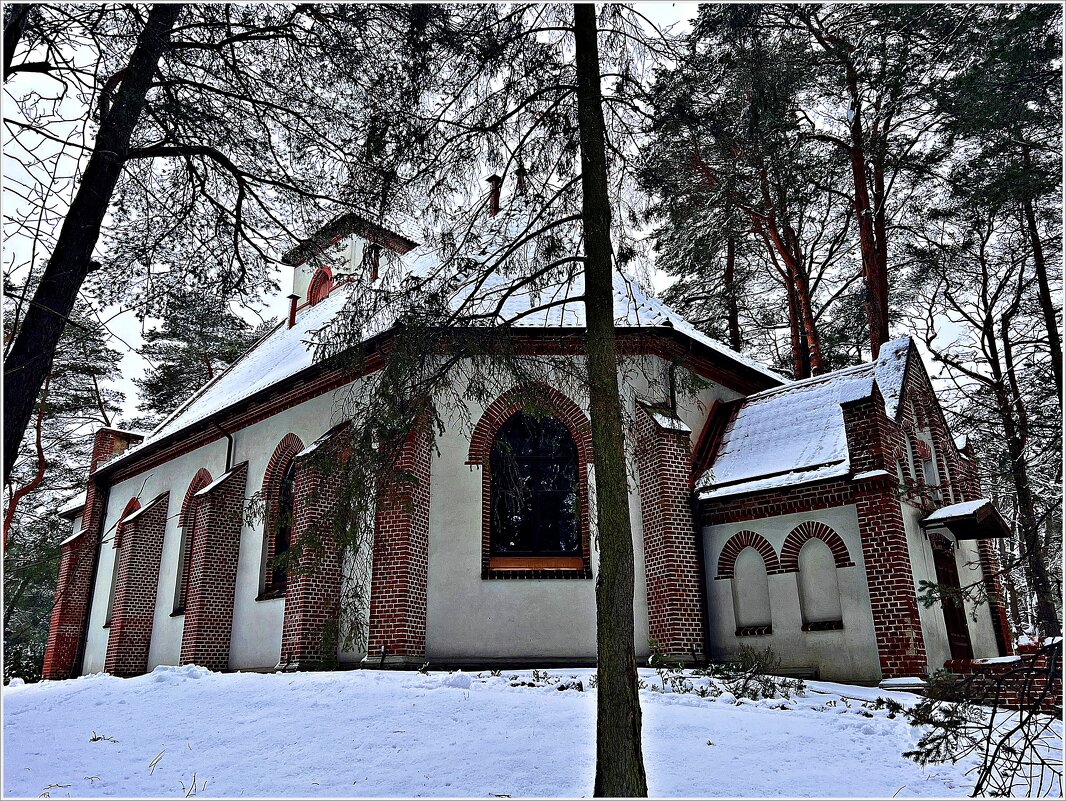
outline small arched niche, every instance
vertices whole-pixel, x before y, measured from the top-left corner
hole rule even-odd
[[[828,544],[817,538],[811,538],[804,543],[798,555],[798,583],[804,631],[833,630],[842,628],[842,615],[836,561]]]
[[[767,573],[763,557],[754,547],[748,546],[738,554],[733,568],[732,587],[733,601],[737,636],[771,633],[771,609]]]

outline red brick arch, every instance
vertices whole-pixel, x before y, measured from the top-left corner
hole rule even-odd
[[[564,423],[577,447],[580,467],[592,463],[591,425],[586,415],[573,401],[552,387],[540,383],[530,386],[513,388],[504,393],[487,407],[473,430],[467,461],[469,465],[487,466],[495,436],[500,428],[512,415],[530,405],[542,408]]]
[[[328,267],[322,266],[317,269],[309,283],[307,299],[310,305],[314,305],[327,297],[332,287],[332,283],[333,279],[332,272]]]
[[[122,547],[122,537],[125,528],[124,523],[127,517],[141,508],[137,497],[133,497],[127,503],[116,524],[115,534],[113,538],[113,548],[118,549]]]
[[[200,468],[193,477],[184,496],[179,516],[179,527],[186,529],[192,529],[195,517],[195,505],[192,500],[195,494],[211,483],[213,479],[210,472],[205,468]]]
[[[553,388],[543,384],[514,387],[500,396],[487,407],[473,430],[467,461],[467,465],[479,465],[482,469],[482,578],[591,578],[591,541],[589,517],[588,467],[592,464],[591,425],[586,415],[572,400]],[[490,458],[493,443],[499,430],[511,416],[529,406],[544,410],[564,424],[576,445],[578,460],[579,525],[581,541],[581,569],[554,569],[549,565],[526,569],[502,569],[490,566],[491,514],[491,481]]]
[[[747,530],[742,530],[733,535],[724,545],[719,557],[716,579],[733,578],[735,564],[738,557],[745,548],[752,547],[762,556],[768,575],[782,572],[777,555],[770,543],[758,533]]]
[[[854,566],[847,548],[840,536],[831,528],[823,523],[815,521],[807,521],[794,528],[787,536],[783,544],[781,556],[781,571],[786,572],[799,572],[798,558],[801,548],[809,539],[820,539],[828,545],[833,555],[837,568]]]
[[[269,501],[270,495],[275,492],[291,460],[306,447],[299,437],[290,432],[284,436],[278,444],[269,460],[264,474],[263,485],[263,495],[265,501]]]

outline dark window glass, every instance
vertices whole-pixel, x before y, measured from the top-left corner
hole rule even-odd
[[[578,482],[578,464],[576,446],[566,427],[557,419],[549,417],[535,418],[521,412],[511,417],[498,431],[490,458],[491,482],[491,554],[497,556],[580,555]]]
[[[287,582],[287,567],[284,560],[279,558],[284,556],[288,552],[290,545],[294,503],[294,491],[295,459],[288,466],[281,480],[278,495],[277,514],[275,526],[274,553],[274,566],[271,579],[271,590],[280,591],[285,589]]]

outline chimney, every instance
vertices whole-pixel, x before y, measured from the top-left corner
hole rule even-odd
[[[288,328],[290,329],[295,325],[297,306],[300,296],[296,294],[290,294],[289,297],[290,301],[290,305],[288,323]]]
[[[490,183],[491,187],[489,201],[489,216],[494,217],[500,212],[500,194],[503,179],[498,174],[494,174],[485,179]]]

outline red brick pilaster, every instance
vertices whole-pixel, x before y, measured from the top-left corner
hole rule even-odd
[[[380,487],[377,496],[369,620],[369,630],[367,664],[372,666],[422,663],[425,654],[431,455],[429,434],[417,427],[407,436],[398,458],[397,471],[402,478],[397,478]]]
[[[332,664],[336,659],[337,637],[341,618],[342,553],[335,538],[333,525],[338,503],[338,480],[331,474],[330,467],[341,463],[349,457],[347,432],[351,425],[346,422],[334,428],[313,444],[308,453],[296,457],[292,546],[298,554],[298,569],[290,572],[286,588],[280,666],[295,669]]]
[[[163,493],[135,512],[127,516],[120,522],[116,531],[117,563],[116,587],[104,667],[106,672],[119,676],[134,676],[146,672],[152,632],[163,543],[167,517],[169,493]]]
[[[637,457],[643,536],[644,560],[650,637],[656,641],[662,653],[672,659],[702,659],[705,653],[703,620],[700,564],[690,505],[690,441],[688,428],[663,427],[642,407],[637,413]]]
[[[246,462],[235,467],[210,485],[197,493],[195,532],[192,542],[191,566],[186,598],[184,626],[179,663],[194,663],[216,671],[228,668],[239,550],[248,466]]]
[[[897,479],[886,460],[896,447],[896,434],[889,424],[882,397],[876,386],[869,397],[842,405],[852,472],[859,474],[875,471],[888,471],[855,480],[855,501],[879,656],[883,678],[923,675],[927,670],[927,660],[901,505],[896,490]]]
[[[80,530],[61,545],[60,567],[42,671],[43,678],[53,680],[69,678],[77,675],[80,669],[80,653],[85,637],[93,586],[93,573],[97,569],[96,558],[107,502],[108,488],[89,477]],[[99,466],[131,445],[142,441],[139,436],[102,427],[95,434],[89,470],[90,476]]]

